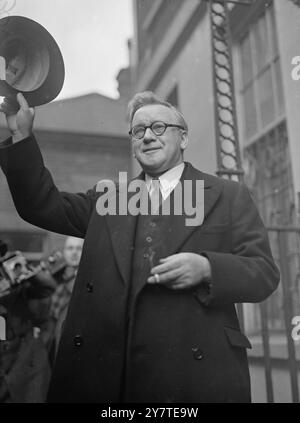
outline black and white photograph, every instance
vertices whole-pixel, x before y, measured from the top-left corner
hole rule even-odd
[[[91,421],[154,419],[201,419],[203,404],[247,404],[300,403],[300,0],[77,0],[0,0],[0,414],[4,404],[88,404],[95,407]]]

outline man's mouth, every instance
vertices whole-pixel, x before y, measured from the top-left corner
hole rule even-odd
[[[144,153],[146,154],[155,152],[161,149],[161,147],[159,147],[153,148],[155,147],[143,150],[143,154]]]

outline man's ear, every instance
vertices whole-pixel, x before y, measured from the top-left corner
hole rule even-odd
[[[181,140],[180,145],[182,150],[185,150],[188,144],[188,136],[187,132],[183,130],[182,132],[181,130]]]

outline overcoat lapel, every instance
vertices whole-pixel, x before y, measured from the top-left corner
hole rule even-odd
[[[185,181],[189,180],[193,181],[193,201],[195,197],[196,180],[204,180],[204,194],[203,198],[204,202],[204,209],[203,218],[199,225],[193,226],[188,226],[186,223],[191,217],[184,212],[184,206],[182,215],[170,215],[169,219],[168,230],[162,236],[162,241],[165,246],[165,256],[168,256],[179,251],[181,246],[194,231],[205,222],[206,218],[216,203],[222,190],[222,185],[216,183],[217,179],[211,177],[195,169],[190,163],[186,163],[185,169],[181,178],[182,187]]]

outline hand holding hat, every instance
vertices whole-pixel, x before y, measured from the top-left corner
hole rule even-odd
[[[13,142],[17,142],[23,139],[28,137],[32,132],[33,122],[35,113],[34,108],[30,108],[26,100],[22,94],[18,92],[17,96],[17,100],[19,109],[16,113],[11,113],[8,105],[4,102],[1,106],[0,110],[6,114],[6,118],[8,127],[12,135]]]
[[[32,131],[34,112],[33,107],[48,103],[58,95],[63,85],[65,72],[63,59],[57,43],[45,28],[33,20],[20,16],[11,16],[0,19],[0,55],[4,60],[0,80],[0,94],[4,99],[0,106],[0,111],[5,112],[8,127],[12,134],[13,141],[17,142],[29,136]]]

